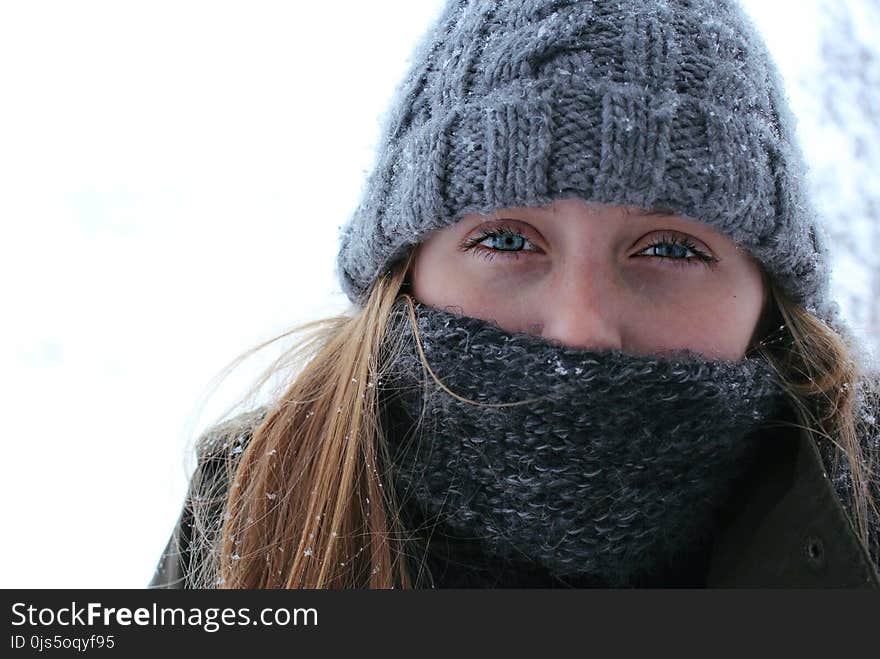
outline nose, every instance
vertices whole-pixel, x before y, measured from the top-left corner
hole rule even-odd
[[[562,270],[547,298],[541,315],[543,319],[541,335],[545,340],[580,349],[599,350],[622,349],[622,340],[618,310],[621,305],[610,279],[603,270],[594,263],[585,262],[567,267]]]

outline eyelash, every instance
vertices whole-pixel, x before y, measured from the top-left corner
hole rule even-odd
[[[506,226],[500,226],[492,229],[485,230],[479,235],[464,242],[461,247],[462,251],[472,251],[475,256],[479,256],[490,261],[499,256],[505,259],[517,259],[521,258],[520,251],[513,252],[502,250],[498,250],[478,245],[483,241],[491,237],[499,237],[506,234],[522,238],[531,243],[522,233]]]
[[[661,245],[668,244],[681,246],[692,252],[695,256],[680,258],[672,258],[667,256],[649,255],[636,255],[637,258],[655,258],[664,260],[674,267],[689,267],[693,265],[701,265],[712,266],[718,259],[698,249],[695,243],[687,237],[669,233],[660,236],[648,245],[644,247],[641,251]],[[474,255],[491,261],[499,257],[505,259],[519,259],[523,250],[511,251],[500,250],[478,245],[489,237],[499,237],[506,234],[511,234],[532,243],[521,232],[503,225],[489,230],[485,230],[479,235],[466,241],[461,246],[462,251],[471,251]]]

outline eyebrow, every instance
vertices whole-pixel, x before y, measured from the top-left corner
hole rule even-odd
[[[654,216],[677,215],[673,210],[664,208],[652,208],[654,209],[639,210],[637,214],[645,216]],[[627,209],[627,214],[634,214],[629,211]]]

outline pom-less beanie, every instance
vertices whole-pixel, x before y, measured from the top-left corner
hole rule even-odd
[[[487,213],[502,207],[547,205],[557,198],[580,197],[586,201],[666,210],[707,224],[751,252],[784,292],[819,317],[836,323],[838,306],[830,300],[827,238],[807,191],[806,168],[780,75],[753,23],[735,0],[450,0],[413,53],[410,70],[399,87],[387,113],[374,169],[367,179],[361,201],[341,233],[336,270],[348,299],[362,306],[374,281],[433,231],[452,224],[471,212]]]

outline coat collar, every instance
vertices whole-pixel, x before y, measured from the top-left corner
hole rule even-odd
[[[815,442],[795,428],[784,428],[775,435],[767,433],[766,459],[760,460],[753,474],[737,491],[737,499],[716,536],[707,573],[707,587],[845,587],[880,588],[880,577],[863,543],[858,537],[825,471],[823,462]]]

